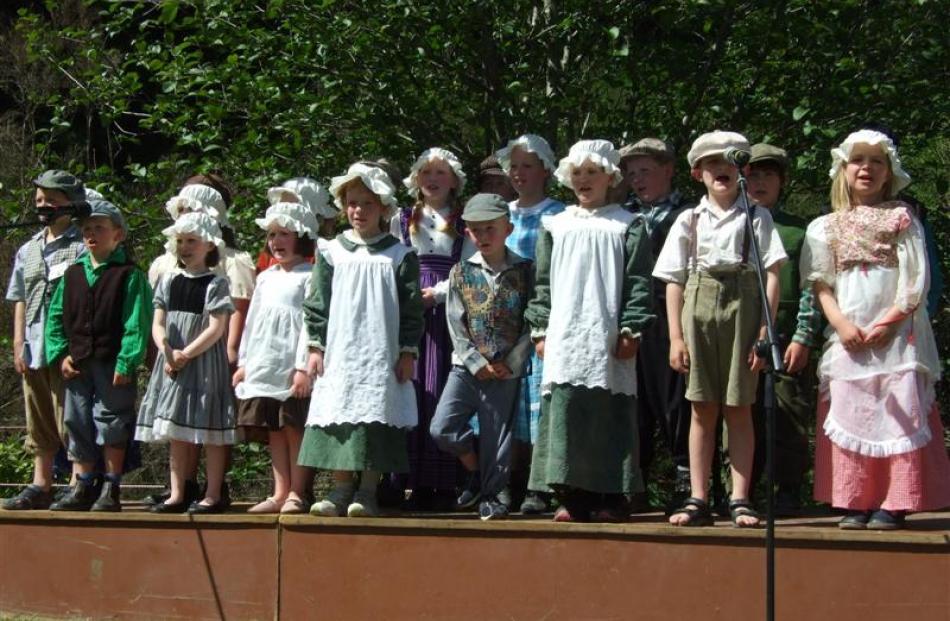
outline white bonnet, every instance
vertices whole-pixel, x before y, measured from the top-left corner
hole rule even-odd
[[[529,153],[534,153],[541,161],[545,169],[552,173],[555,171],[556,166],[554,153],[549,144],[545,139],[540,136],[533,134],[525,134],[515,139],[509,141],[507,146],[497,151],[495,155],[503,169],[507,172],[510,168],[511,152],[517,147]]]
[[[268,208],[263,218],[255,219],[255,223],[262,229],[266,230],[273,224],[292,230],[300,237],[306,236],[315,241],[319,227],[316,216],[302,203],[278,202]]]
[[[849,160],[852,149],[857,144],[862,143],[872,145],[879,145],[885,152],[890,162],[893,181],[893,190],[895,194],[911,183],[911,177],[903,168],[896,147],[891,139],[884,133],[872,130],[864,129],[852,133],[837,147],[831,150],[832,160],[832,165],[828,175],[834,178],[840,169],[841,165]]]
[[[268,189],[267,194],[268,200],[271,205],[281,202],[283,194],[287,193],[296,197],[296,202],[303,204],[314,213],[317,218],[335,218],[338,212],[330,202],[330,194],[324,186],[314,179],[307,177],[296,177],[287,180],[280,186]]]
[[[227,215],[227,207],[223,197],[218,191],[211,187],[199,184],[191,184],[183,186],[178,194],[167,201],[165,207],[172,218],[177,220],[183,211],[190,212],[202,212],[212,217],[222,227],[229,226]]]
[[[85,189],[85,200],[105,200],[104,195],[97,190],[87,187]]]
[[[355,179],[360,179],[364,186],[379,197],[380,201],[388,208],[393,209],[397,207],[397,203],[395,195],[395,189],[390,178],[386,172],[378,167],[360,163],[353,163],[344,175],[332,177],[329,190],[335,199],[336,203],[342,210],[344,197],[340,193],[341,189],[348,183]]]
[[[568,155],[560,160],[555,176],[559,183],[573,190],[571,182],[571,172],[573,168],[581,166],[584,162],[589,161],[602,168],[612,176],[611,186],[614,186],[622,180],[622,174],[618,166],[620,158],[619,153],[611,142],[606,140],[583,140],[574,144],[570,149]]]
[[[168,239],[165,246],[167,251],[174,254],[176,250],[176,236],[183,234],[193,234],[206,242],[211,242],[220,250],[226,246],[222,237],[219,225],[210,215],[199,211],[191,211],[183,214],[171,225],[161,231]]]
[[[441,160],[450,166],[458,181],[457,193],[461,194],[466,181],[466,176],[462,168],[462,165],[458,158],[450,151],[438,147],[434,147],[426,150],[416,159],[411,168],[409,176],[402,181],[411,194],[419,189],[417,178],[420,170],[428,163],[435,160]]]

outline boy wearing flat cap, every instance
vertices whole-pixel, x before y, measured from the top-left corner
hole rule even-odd
[[[53,500],[51,490],[55,454],[66,440],[63,422],[63,378],[57,366],[49,364],[44,353],[44,326],[52,293],[66,270],[84,251],[81,234],[70,218],[78,206],[85,201],[86,191],[82,182],[72,174],[61,170],[46,170],[33,181],[35,208],[44,228],[28,240],[17,252],[6,296],[14,305],[13,351],[15,369],[22,377],[27,433],[24,449],[33,455],[34,467],[33,481],[17,495],[4,501],[3,508],[7,510],[47,509]]]
[[[430,433],[441,449],[456,454],[476,485],[465,486],[469,494],[480,492],[479,515],[483,521],[507,517],[508,507],[497,498],[509,479],[512,437],[511,425],[522,376],[533,346],[523,313],[533,293],[533,263],[506,248],[505,241],[512,230],[507,202],[497,194],[477,194],[468,201],[462,215],[469,237],[478,249],[471,257],[460,262],[450,272],[446,312],[453,349],[453,366],[430,427]],[[479,427],[479,452],[475,453],[473,433],[468,421],[477,414]]]
[[[820,313],[816,310],[812,290],[800,288],[799,263],[808,222],[783,210],[785,187],[788,179],[789,161],[785,150],[766,143],[752,145],[748,177],[750,200],[770,211],[776,229],[789,259],[781,267],[779,273],[779,299],[775,325],[784,356],[785,372],[775,374],[776,414],[776,513],[780,516],[793,516],[800,512],[802,483],[810,464],[808,436],[809,423],[814,417],[815,372],[810,363],[810,351],[816,346],[820,327]],[[764,381],[760,377],[757,403],[753,412],[756,441],[752,488],[761,476],[765,461],[765,418],[762,395]]]
[[[90,200],[89,214],[79,223],[87,252],[66,269],[52,296],[45,332],[45,352],[50,364],[58,364],[66,381],[64,420],[68,435],[68,452],[77,474],[76,482],[67,495],[50,506],[51,511],[121,511],[120,486],[126,447],[135,425],[135,371],[144,358],[152,320],[152,293],[145,274],[131,261],[123,243],[127,233],[124,217],[113,204],[102,200]],[[105,460],[104,480],[93,470],[100,456]]]
[[[675,473],[672,505],[677,506],[689,493],[689,457],[688,442],[691,411],[689,402],[685,398],[685,376],[673,371],[668,364],[658,364],[657,360],[667,361],[670,347],[666,306],[666,282],[652,278],[654,307],[658,320],[643,332],[637,360],[638,404],[638,427],[640,443],[640,467],[646,482],[654,455],[654,430],[658,425],[670,451]],[[650,238],[654,264],[676,218],[685,210],[694,207],[696,203],[672,187],[675,157],[672,146],[657,138],[647,137],[621,149],[620,165],[624,175],[624,183],[631,192],[623,207],[641,217]],[[649,508],[644,494],[632,498],[631,509],[635,512]]]
[[[675,221],[654,268],[653,276],[666,282],[670,340],[670,366],[686,376],[686,398],[693,404],[690,428],[690,459],[691,495],[669,519],[674,526],[705,526],[713,524],[708,501],[708,483],[719,415],[722,411],[729,434],[732,486],[729,510],[735,527],[758,527],[760,520],[750,503],[749,494],[754,448],[751,406],[755,402],[758,372],[765,362],[754,353],[756,340],[764,337],[764,320],[756,275],[750,264],[750,238],[745,210],[739,204],[738,169],[723,156],[730,149],[749,151],[749,142],[736,132],[716,131],[698,136],[687,156],[693,178],[704,183],[706,194],[695,208],[683,212]],[[767,209],[752,207],[752,226],[766,271],[768,306],[773,314],[777,303],[779,266],[787,257]]]

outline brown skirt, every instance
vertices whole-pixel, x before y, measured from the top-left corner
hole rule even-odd
[[[238,408],[237,425],[243,434],[243,440],[267,443],[269,431],[279,431],[287,426],[303,431],[309,411],[309,398],[301,399],[291,397],[284,401],[266,397],[258,397],[238,401]]]

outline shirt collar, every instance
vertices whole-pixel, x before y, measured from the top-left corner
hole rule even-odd
[[[713,208],[706,195],[703,195],[696,207],[695,206],[696,213],[700,213],[705,210],[718,219],[720,217],[724,218],[730,216],[732,212],[740,212],[740,201],[738,196],[736,200],[725,213],[724,215],[720,216],[718,214]]]
[[[100,264],[97,268],[93,268],[92,263],[93,256],[91,252],[87,252],[80,256],[77,261],[85,264],[94,269],[98,269],[109,264],[123,264],[127,263],[127,255],[124,246],[120,245],[110,254],[104,262]]]
[[[501,271],[505,271],[528,260],[507,248],[505,250],[505,260],[504,265]],[[466,261],[484,268],[490,271],[493,271],[490,265],[485,260],[480,251],[475,251]]]

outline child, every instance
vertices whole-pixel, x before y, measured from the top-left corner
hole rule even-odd
[[[554,153],[545,139],[533,134],[525,134],[511,141],[496,154],[501,165],[508,175],[517,194],[517,199],[509,203],[513,232],[507,239],[507,246],[518,255],[533,261],[543,216],[557,214],[565,209],[564,203],[546,196],[546,190],[556,168]],[[537,440],[541,398],[542,361],[532,350],[528,373],[523,380],[513,427],[515,446],[513,461],[513,473],[528,469],[531,461],[531,448]],[[547,499],[535,492],[527,491],[519,509],[526,514],[539,514],[547,509]]]
[[[232,370],[236,369],[238,350],[244,326],[244,320],[253,292],[256,273],[254,263],[249,254],[238,250],[234,246],[234,234],[228,221],[227,212],[230,206],[230,191],[217,174],[190,176],[177,194],[166,202],[165,209],[174,220],[186,213],[197,211],[210,215],[218,224],[226,246],[221,250],[219,263],[212,268],[212,272],[227,279],[234,310],[230,316],[226,341],[229,364]],[[167,252],[156,258],[149,267],[149,283],[156,288],[161,275],[167,272],[180,270],[175,253]],[[187,484],[189,495],[197,499],[199,489],[197,481],[198,463],[198,453],[193,453],[197,460],[190,466]],[[153,504],[167,500],[169,491],[146,497],[145,504]],[[229,491],[225,480],[223,494],[225,506],[229,504]]]
[[[666,301],[666,283],[651,278],[651,290],[658,321],[643,333],[637,359],[638,401],[638,430],[640,445],[640,467],[646,480],[653,462],[655,429],[658,425],[670,451],[675,474],[672,500],[675,507],[689,495],[689,436],[690,406],[686,398],[684,377],[665,364],[656,362],[668,360],[670,347]],[[630,194],[623,206],[643,220],[653,248],[652,261],[654,265],[673,224],[682,211],[695,206],[695,202],[687,199],[672,187],[675,155],[670,145],[656,138],[646,137],[621,150],[621,168]],[[631,499],[634,511],[649,511],[649,503],[645,494]]]
[[[501,196],[507,201],[511,201],[516,199],[517,195],[507,174],[500,164],[497,154],[493,154],[483,160],[479,165],[478,188],[479,193],[497,194]]]
[[[606,140],[584,140],[574,144],[555,172],[559,182],[573,190],[579,203],[556,215],[541,218],[543,229],[537,245],[537,290],[526,312],[539,357],[544,358],[540,427],[532,461],[529,489],[540,493],[553,488],[561,505],[554,517],[554,521],[624,521],[623,494],[643,490],[636,464],[636,392],[635,359],[640,334],[655,318],[650,314],[649,267],[650,248],[643,225],[618,204],[607,204],[608,188],[620,182],[619,153]]]
[[[316,235],[325,235],[332,239],[338,212],[331,204],[329,194],[325,188],[317,181],[308,177],[298,177],[287,180],[280,186],[268,189],[267,194],[269,205],[274,205],[280,202],[301,204],[317,222]],[[279,263],[266,244],[258,256],[256,268],[259,273]],[[314,262],[312,252],[307,256],[302,257],[310,263]]]
[[[674,370],[687,374],[686,398],[693,403],[689,435],[691,495],[670,517],[670,523],[677,526],[707,526],[712,524],[707,488],[720,409],[728,427],[732,485],[729,511],[735,527],[755,527],[760,520],[748,501],[754,446],[754,437],[750,410],[755,398],[757,375],[764,362],[754,354],[755,338],[764,339],[764,322],[756,274],[749,264],[749,240],[745,211],[739,204],[738,170],[722,156],[729,147],[749,151],[747,139],[734,132],[713,131],[696,138],[687,157],[694,179],[703,183],[708,191],[697,207],[683,212],[676,220],[658,257],[652,276],[667,282],[667,308],[670,342],[669,362]],[[777,300],[779,267],[786,257],[767,209],[754,206],[753,225],[765,267],[767,298],[773,313]]]
[[[801,487],[809,467],[809,425],[814,409],[814,369],[803,370],[809,363],[810,351],[816,344],[815,338],[820,327],[816,321],[798,321],[800,307],[811,309],[814,295],[808,290],[803,293],[800,285],[799,264],[807,223],[783,209],[783,189],[786,185],[789,167],[787,154],[783,149],[764,143],[752,145],[748,176],[749,198],[770,211],[776,229],[789,260],[782,264],[779,274],[779,299],[775,325],[784,354],[784,372],[775,374],[776,424],[775,480],[777,487],[775,502],[776,515],[793,516],[801,511]],[[766,457],[765,441],[766,423],[763,399],[764,377],[760,377],[758,395],[752,418],[755,431],[756,443],[751,490],[761,477]]]
[[[65,441],[63,422],[63,378],[57,365],[48,363],[44,353],[43,329],[51,295],[65,271],[84,251],[81,234],[71,219],[77,205],[85,201],[85,190],[81,181],[64,170],[47,170],[34,180],[36,210],[44,227],[17,251],[6,299],[14,303],[13,356],[14,368],[22,377],[27,433],[24,448],[33,455],[34,470],[32,483],[15,496],[3,501],[3,508],[9,510],[47,509],[53,501],[51,490],[55,455]]]
[[[311,507],[311,514],[329,516],[376,516],[378,512],[375,494],[380,472],[407,472],[406,430],[418,424],[415,392],[409,382],[422,331],[422,302],[419,286],[419,267],[415,253],[386,231],[395,207],[395,189],[384,170],[358,163],[351,165],[346,174],[332,179],[330,190],[353,228],[337,236],[317,256],[313,272],[312,290],[304,308],[310,350],[309,373],[317,378],[313,389],[319,397],[312,399],[299,464],[333,471],[334,489]],[[354,491],[354,475],[359,473],[359,487]]]
[[[447,303],[447,317],[453,345],[453,367],[430,428],[431,435],[442,450],[454,453],[469,472],[478,473],[482,502],[478,505],[481,520],[504,518],[508,513],[507,504],[497,496],[506,485],[509,476],[512,416],[517,407],[520,381],[532,347],[528,327],[522,316],[532,291],[533,269],[531,262],[506,249],[505,240],[512,231],[508,205],[502,197],[494,194],[478,194],[466,203],[463,215],[469,237],[479,249],[473,256],[452,268]],[[477,413],[479,424],[479,451],[475,453],[473,432],[467,422]]]
[[[131,261],[122,243],[126,236],[125,221],[118,209],[110,202],[91,200],[89,214],[80,223],[87,252],[66,269],[52,296],[45,331],[45,348],[47,360],[60,366],[66,382],[64,417],[68,438],[68,451],[77,473],[77,481],[66,496],[51,505],[51,511],[121,511],[120,486],[125,449],[135,423],[135,370],[143,360],[152,316],[150,305],[151,291],[144,274]],[[105,460],[105,479],[102,485],[94,469],[100,454]]]
[[[206,213],[192,212],[183,215],[162,232],[169,240],[166,247],[178,257],[180,270],[163,274],[155,293],[152,333],[158,352],[147,391],[141,405],[135,439],[150,442],[170,441],[170,498],[151,507],[154,513],[221,513],[224,509],[221,493],[228,448],[235,440],[235,413],[230,387],[224,336],[230,314],[233,310],[226,279],[211,272],[225,246],[217,223]],[[190,464],[197,463],[200,445],[204,445],[207,458],[207,485],[204,499],[192,498],[186,487]]]
[[[246,330],[242,339],[238,369],[233,378],[236,396],[241,400],[239,423],[249,439],[263,438],[269,445],[274,479],[274,491],[272,495],[249,509],[249,513],[304,513],[310,507],[303,502],[309,496],[310,470],[296,464],[308,411],[311,380],[307,373],[309,351],[303,325],[303,303],[310,291],[312,267],[304,258],[313,257],[319,224],[313,212],[300,203],[278,202],[268,208],[265,217],[255,221],[267,233],[267,252],[277,263],[259,275],[248,315]]]
[[[392,220],[390,232],[416,251],[420,265],[420,281],[425,309],[423,339],[414,374],[414,380],[419,411],[419,426],[409,434],[409,449],[410,470],[408,486],[413,492],[406,507],[413,509],[452,509],[456,502],[457,462],[454,456],[438,449],[428,430],[450,369],[450,342],[443,304],[448,290],[448,274],[452,266],[473,254],[474,248],[465,235],[459,197],[466,181],[461,164],[454,154],[441,148],[429,148],[417,158],[404,182],[415,202],[412,208],[402,209]]]
[[[845,529],[893,529],[903,527],[905,512],[939,509],[950,505],[950,468],[933,387],[940,375],[938,353],[926,309],[928,280],[927,259],[922,228],[905,203],[890,200],[910,182],[891,139],[878,131],[863,130],[850,134],[832,153],[832,213],[815,219],[808,227],[802,261],[802,283],[813,287],[822,310],[830,325],[819,368],[818,436],[816,440],[815,498],[849,511],[838,525]]]

